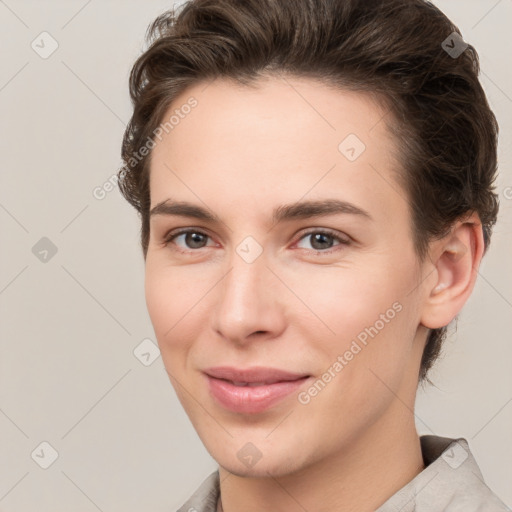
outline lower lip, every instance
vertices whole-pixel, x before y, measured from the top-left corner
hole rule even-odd
[[[225,380],[219,379],[206,375],[211,393],[218,403],[224,407],[235,412],[252,414],[261,412],[273,406],[298,389],[310,378],[306,377],[293,381],[284,381],[266,385],[256,386],[237,386]]]

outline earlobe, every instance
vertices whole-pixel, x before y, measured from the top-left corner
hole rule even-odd
[[[430,281],[427,286],[422,318],[421,322],[425,327],[433,329],[443,327],[449,324],[460,311],[470,296],[475,284],[477,273],[483,254],[484,247],[482,227],[478,215],[475,213],[468,218],[455,224],[449,235],[440,240],[435,241],[432,246],[433,263],[436,277],[435,282]]]

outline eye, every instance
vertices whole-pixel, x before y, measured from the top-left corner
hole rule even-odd
[[[167,235],[164,240],[165,246],[172,242],[176,244],[181,252],[191,252],[195,249],[200,249],[206,247],[207,238],[211,238],[208,235],[196,229],[190,228],[186,229],[183,229],[177,232],[174,232]],[[184,248],[175,242],[178,238],[183,237],[182,239],[185,244]]]
[[[304,233],[296,245],[300,247],[301,242],[309,238],[312,249],[304,248],[311,252],[315,252],[318,254],[328,254],[337,250],[336,246],[346,246],[350,244],[350,239],[330,230],[313,229],[308,232]],[[179,252],[189,253],[207,247],[207,242],[210,237],[205,233],[197,229],[190,228],[172,232],[165,236],[164,241],[165,246],[172,242],[177,246]],[[182,241],[185,245],[183,246],[175,242],[182,236]]]
[[[335,232],[327,230],[321,230],[317,229],[315,230],[311,230],[302,236],[299,241],[310,239],[310,243],[312,247],[312,251],[319,253],[330,253],[338,249],[330,250],[334,247],[342,245],[345,246],[350,244],[350,240],[346,237],[341,236]],[[333,245],[333,241],[338,241],[337,245]]]

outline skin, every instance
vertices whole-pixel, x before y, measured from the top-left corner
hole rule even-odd
[[[366,94],[333,89],[309,79],[270,76],[259,80],[256,88],[241,87],[225,80],[194,84],[175,99],[165,117],[193,96],[199,105],[153,147],[150,176],[151,208],[164,200],[187,201],[207,208],[223,221],[218,223],[170,215],[155,215],[151,217],[145,281],[146,302],[167,372],[180,401],[207,450],[219,465],[223,511],[373,511],[424,469],[413,413],[421,357],[428,330],[448,324],[459,312],[471,292],[483,250],[482,230],[476,214],[456,224],[448,236],[432,243],[428,257],[420,263],[413,245],[411,218],[405,193],[396,181],[396,148],[384,121],[386,110]],[[236,367],[268,366],[313,376],[300,390],[308,390],[366,328],[373,324],[397,302],[402,308],[308,404],[299,403],[296,392],[264,412],[253,415],[232,412],[219,405],[210,394],[202,369],[227,364]],[[345,213],[271,223],[271,211],[280,204],[328,198],[342,199],[368,212],[372,219]],[[352,132],[367,146],[357,160],[349,161],[337,147]],[[264,251],[250,264],[236,250],[247,236],[253,237]],[[262,455],[254,466],[244,465],[236,453],[250,441]],[[183,234],[166,244],[166,234],[190,226],[205,235],[197,242]],[[329,237],[317,244],[309,229],[334,230],[348,245]]]

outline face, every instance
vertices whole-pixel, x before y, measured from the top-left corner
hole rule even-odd
[[[335,90],[309,79],[267,78],[252,89],[221,80],[193,85],[175,99],[165,118],[194,98],[197,103],[154,146],[150,173],[151,215],[145,279],[146,302],[166,369],[180,401],[209,453],[221,466],[238,475],[286,475],[337,454],[342,454],[377,430],[384,433],[397,419],[397,395],[406,400],[414,396],[422,347],[418,330],[422,305],[421,268],[413,247],[411,220],[405,193],[397,183],[395,147],[383,121],[385,110],[363,93]],[[240,386],[206,375],[216,367],[277,369],[294,374],[266,380],[266,385]],[[268,381],[298,378],[302,379],[272,384]],[[202,208],[211,218],[197,214]],[[193,208],[175,207],[188,202]]]

